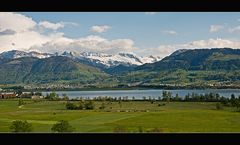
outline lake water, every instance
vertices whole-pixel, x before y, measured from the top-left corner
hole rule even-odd
[[[143,99],[143,97],[145,97],[149,98],[149,96],[156,99],[159,97],[161,97],[162,93],[163,90],[111,90],[107,91],[56,91],[56,93],[60,96],[62,96],[62,94],[68,94],[66,95],[70,97],[68,98],[76,98],[78,97],[89,98],[87,97],[92,98],[101,96],[118,97],[124,97],[128,96],[129,100],[130,99],[133,97],[135,97],[135,99]],[[203,90],[167,90],[165,91],[170,91],[174,97],[177,93],[179,96],[180,97],[185,97],[188,93],[192,94],[193,93],[201,94],[210,93],[217,93],[221,95],[219,96],[230,97],[231,97],[231,94],[233,94],[237,97],[240,96],[240,89],[207,89]],[[42,92],[45,97],[47,93],[52,93],[50,92]]]

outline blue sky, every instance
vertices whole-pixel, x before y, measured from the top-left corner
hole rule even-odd
[[[191,41],[203,39],[216,38],[218,37],[223,38],[232,38],[239,37],[240,35],[234,35],[223,30],[216,33],[209,33],[210,25],[224,25],[229,27],[233,27],[239,25],[240,13],[235,13],[227,12],[223,13],[217,12],[216,13],[210,12],[160,12],[152,15],[141,12],[74,12],[76,13],[70,12],[65,13],[59,12],[52,13],[54,12],[46,13],[48,12],[38,13],[34,12],[30,13],[22,13],[33,18],[34,20],[39,21],[46,20],[52,22],[61,22],[59,21],[73,22],[79,24],[79,26],[73,27],[67,27],[60,30],[65,33],[65,36],[74,38],[79,37],[86,36],[92,34],[89,30],[91,26],[96,25],[110,25],[112,29],[100,35],[110,39],[125,38],[129,38],[134,40],[139,47],[148,47],[157,46],[161,44],[165,44],[184,43]],[[168,30],[174,30],[179,34],[176,36],[168,35],[162,32]]]
[[[108,40],[125,39],[129,39],[133,41],[135,47],[143,51],[137,51],[135,52],[144,55],[143,50],[151,50],[152,51],[166,47],[175,47],[174,50],[178,47],[188,48],[189,46],[184,46],[196,41],[197,45],[191,45],[194,47],[202,46],[204,47],[206,43],[210,46],[216,42],[217,48],[218,46],[217,39],[224,39],[226,42],[226,47],[234,46],[238,47],[238,44],[240,33],[240,13],[224,12],[197,12],[160,12],[156,13],[132,12],[73,12],[22,12],[21,14],[33,20],[34,22],[39,23],[42,21],[47,21],[53,23],[57,23],[64,22],[64,26],[53,31],[55,32],[63,33],[64,37],[71,39],[85,38],[91,35],[100,37]],[[90,30],[94,26],[102,26],[104,25],[110,27],[104,32],[94,32]],[[168,53],[172,51],[161,51],[158,53]],[[207,42],[204,44],[198,44],[202,40]],[[219,46],[225,46],[225,42],[221,42]],[[230,46],[227,41],[232,41]],[[210,39],[214,41],[209,42]],[[232,42],[233,41],[237,41],[237,43]],[[212,31],[210,30],[212,26]]]

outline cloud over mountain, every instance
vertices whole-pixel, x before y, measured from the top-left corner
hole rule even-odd
[[[4,12],[0,12],[0,52],[11,50],[22,50],[26,51],[31,50],[43,52],[50,52],[52,53],[57,52],[61,53],[65,51],[79,51],[109,53],[129,52],[134,53],[145,56],[150,55],[157,55],[163,57],[168,55],[176,50],[181,49],[204,48],[224,48],[222,47],[240,48],[240,42],[236,40],[224,39],[213,39],[197,40],[185,43],[177,43],[173,42],[169,44],[160,44],[164,41],[159,38],[159,44],[161,45],[156,45],[156,47],[151,47],[139,48],[133,39],[125,38],[124,37],[111,39],[113,37],[106,37],[100,36],[96,34],[92,35],[82,35],[80,34],[74,37],[68,37],[62,32],[60,28],[65,29],[68,25],[75,26],[79,24],[72,22],[52,22],[44,20],[36,21],[29,17],[23,14],[18,13]],[[105,32],[111,28],[111,26],[105,25],[89,25],[93,27],[90,28],[91,31],[99,34]],[[210,32],[216,32],[223,28],[219,25],[212,25],[210,28]],[[169,30],[164,33],[171,35],[174,35],[178,34],[177,31]],[[231,32],[237,32],[240,30],[238,26],[228,30]],[[158,42],[158,37],[153,36],[145,39],[156,39],[156,37]],[[148,30],[143,29],[144,32]],[[144,37],[144,35],[140,37]]]

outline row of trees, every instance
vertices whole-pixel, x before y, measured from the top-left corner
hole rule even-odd
[[[90,110],[94,109],[95,106],[93,101],[79,101],[79,103],[78,104],[70,102],[69,100],[66,105],[66,109],[71,110],[84,110],[82,109]]]
[[[171,92],[163,91],[162,94],[162,98],[159,98],[159,100],[168,102],[173,101],[177,101],[194,102],[228,102],[232,100],[238,100],[240,99],[240,95],[237,99],[233,93],[231,96],[231,98],[227,98],[219,95],[218,93],[211,93],[201,94],[193,93],[191,94],[189,93],[182,98],[183,97],[179,97],[179,96],[177,93],[174,97]]]
[[[13,121],[10,127],[10,130],[13,132],[29,132],[33,131],[33,129],[32,124],[26,121],[16,120],[17,121]],[[75,129],[70,125],[68,121],[62,120],[59,121],[55,124],[52,126],[51,130],[54,132],[73,132]]]
[[[238,111],[240,108],[240,96],[236,97],[235,96],[233,93],[231,96],[231,98],[227,98],[219,95],[218,93],[214,94],[215,93],[203,94],[205,95],[201,94],[200,95],[195,93],[189,94],[187,94],[184,98],[180,98],[177,93],[175,97],[169,92],[165,91],[163,91],[162,97],[162,101],[165,101],[169,103],[171,101],[175,101],[192,102],[219,102],[216,105],[216,109],[220,110],[221,108],[222,110],[222,106],[232,107],[236,107]]]

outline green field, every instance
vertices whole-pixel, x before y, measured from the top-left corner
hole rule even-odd
[[[26,104],[19,108],[18,105],[18,100],[0,100],[0,132],[10,132],[9,125],[10,127],[12,121],[17,120],[26,120],[32,124],[33,128],[33,132],[51,132],[51,128],[53,124],[60,120],[67,120],[75,128],[76,132],[113,132],[116,127],[121,128],[130,132],[139,132],[140,127],[145,133],[155,128],[159,129],[163,132],[240,132],[240,112],[237,112],[235,108],[225,107],[221,110],[216,110],[215,102],[172,102],[168,103],[164,106],[158,106],[159,103],[165,103],[163,102],[156,102],[152,103],[148,101],[137,101],[121,102],[120,104],[117,102],[105,102],[106,108],[102,110],[98,109],[103,102],[95,102],[95,110],[66,110],[65,107],[66,101],[48,101],[34,102],[30,100],[25,100]]]

